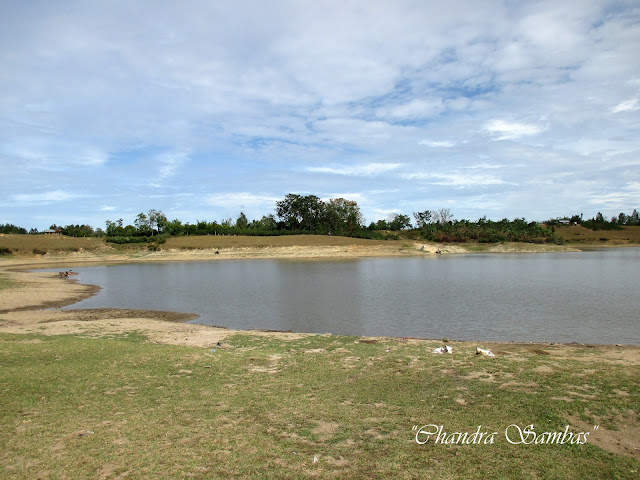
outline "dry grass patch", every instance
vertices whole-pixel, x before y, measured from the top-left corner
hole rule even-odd
[[[316,235],[292,235],[270,236],[220,236],[193,236],[171,237],[165,244],[166,248],[198,248],[202,249],[225,248],[245,248],[249,247],[256,248],[310,246],[342,246],[347,247],[352,245],[363,246],[387,246],[398,242],[392,241],[381,241],[338,236]]]
[[[621,230],[591,230],[579,225],[573,226],[564,226],[556,227],[556,234],[566,242],[573,243],[585,243],[596,244],[603,243],[618,244],[622,245],[627,244],[635,244],[640,243],[640,227],[636,226],[623,226]]]
[[[83,250],[97,250],[105,247],[105,240],[102,238],[81,238],[69,237],[62,235],[40,235],[18,234],[2,234],[0,237],[0,247],[8,248],[15,253],[33,253],[34,249],[43,252],[71,252]]]

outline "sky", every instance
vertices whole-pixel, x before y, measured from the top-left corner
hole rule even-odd
[[[245,213],[250,221],[275,212],[275,203],[290,193],[356,200],[367,223],[393,215],[446,208],[458,219],[526,218],[531,221],[583,213],[586,219],[601,211],[607,217],[640,209],[640,5],[639,1],[397,0],[109,0],[77,1],[1,0],[0,13],[0,222],[43,230],[52,225],[85,224],[104,229],[106,220],[132,222],[138,213],[156,208],[170,219],[219,221]]]

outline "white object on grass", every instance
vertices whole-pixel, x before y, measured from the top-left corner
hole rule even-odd
[[[482,355],[491,357],[495,357],[495,356],[490,350],[486,349],[482,349],[478,347],[476,347],[476,355]]]
[[[433,350],[432,353],[443,354],[445,353],[452,354],[452,347],[447,345],[445,346],[439,347]]]

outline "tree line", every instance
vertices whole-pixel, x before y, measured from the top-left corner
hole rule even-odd
[[[600,230],[620,230],[624,226],[640,226],[640,216],[638,211],[635,208],[630,215],[621,212],[618,216],[613,216],[608,221],[600,211],[593,218],[584,220],[582,214],[569,217],[558,218],[549,220],[546,223],[550,225],[567,224],[580,225],[595,231]]]
[[[198,220],[194,223],[184,223],[178,219],[169,220],[163,212],[154,209],[138,214],[132,224],[125,225],[122,218],[115,221],[106,220],[104,230],[86,225],[68,225],[62,228],[54,224],[49,228],[65,235],[76,237],[101,236],[114,243],[125,243],[164,242],[169,236],[196,235],[271,235],[311,234],[336,235],[378,239],[397,239],[401,230],[404,236],[438,242],[459,242],[474,241],[492,243],[508,241],[541,243],[548,242],[561,242],[556,233],[556,226],[572,224],[580,225],[593,230],[608,230],[640,225],[638,211],[634,209],[630,215],[622,213],[608,220],[599,212],[594,218],[584,220],[582,215],[551,219],[541,223],[527,222],[524,218],[504,219],[497,221],[488,220],[486,216],[474,221],[464,219],[456,220],[450,209],[426,210],[413,213],[413,220],[407,215],[396,213],[387,218],[373,222],[366,226],[357,202],[341,198],[324,201],[314,195],[287,194],[282,200],[276,202],[275,212],[250,221],[242,211],[236,219],[230,218],[219,221]],[[0,225],[0,233],[27,233],[26,229],[10,224]],[[35,228],[28,233],[40,233]]]
[[[356,202],[342,198],[332,199],[325,201],[314,195],[306,195],[288,194],[283,200],[276,202],[275,214],[266,215],[256,220],[249,220],[243,211],[236,219],[228,218],[221,221],[212,221],[198,220],[194,223],[183,223],[180,219],[169,220],[162,212],[154,210],[138,214],[133,225],[124,225],[122,218],[116,221],[106,220],[106,239],[115,243],[134,243],[152,240],[154,236],[160,237],[155,241],[161,241],[168,236],[195,235],[263,235],[322,234],[375,238],[387,238],[385,234],[368,230],[363,227],[363,217]]]
[[[26,234],[28,233],[26,229],[12,224],[7,223],[5,224],[1,224],[0,227],[0,233],[5,234]]]
[[[488,220],[485,215],[474,222],[465,219],[455,220],[449,209],[442,209],[438,211],[427,211],[413,213],[415,220],[422,237],[428,240],[436,242],[457,242],[476,241],[481,243],[518,242],[549,243],[561,243],[561,239],[556,235],[554,230],[548,228],[544,225],[537,222],[528,222],[523,218],[517,218],[512,220],[504,219],[497,221]]]

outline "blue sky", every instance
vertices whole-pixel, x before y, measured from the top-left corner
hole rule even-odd
[[[0,3],[0,223],[13,223],[27,228],[84,223],[103,228],[107,219],[132,223],[137,213],[154,208],[183,221],[235,219],[242,210],[252,220],[275,211],[275,203],[289,193],[313,194],[325,199],[341,197],[357,201],[367,222],[426,209],[449,208],[456,218],[525,218],[536,221],[572,213],[616,215],[640,207],[640,4],[636,1],[430,1],[378,0],[168,1],[156,0],[72,1],[6,0]]]

